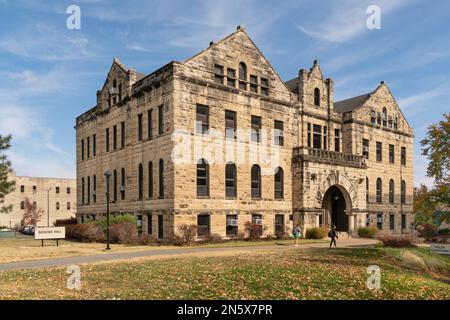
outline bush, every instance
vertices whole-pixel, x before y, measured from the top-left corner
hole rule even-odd
[[[253,223],[249,221],[245,223],[244,228],[244,229],[248,236],[248,240],[251,241],[257,240],[260,239],[263,233],[263,232],[266,228],[265,226],[253,224]]]
[[[136,226],[137,225],[129,222],[120,222],[122,223],[117,223],[110,226],[110,241],[112,242],[124,244],[138,244],[138,231]]]
[[[439,235],[449,235],[450,233],[450,229],[448,228],[442,228],[444,229],[439,229]]]
[[[206,243],[221,243],[223,240],[222,236],[218,234],[211,234],[207,236],[206,237],[204,241]]]
[[[66,225],[66,238],[82,242],[100,242],[104,241],[105,237],[103,232],[100,226],[92,224],[74,224],[70,225]]]
[[[413,240],[411,236],[407,235],[401,235],[384,234],[377,236],[377,239],[382,242],[383,246],[388,247],[397,248],[414,247]]]
[[[322,239],[326,237],[329,231],[327,227],[318,227],[320,228],[315,227],[313,228],[307,229],[306,234],[306,238],[309,239]]]
[[[378,231],[378,229],[374,227],[362,227],[358,229],[358,236],[361,238],[375,238],[376,235]]]
[[[434,225],[428,223],[425,223],[418,225],[417,229],[419,233],[419,236],[421,236],[427,241],[432,241],[436,233],[436,230]]]
[[[136,218],[132,215],[120,215],[116,216],[110,216],[109,221],[110,228],[113,225],[126,222],[131,223],[136,225]],[[92,224],[96,225],[101,226],[101,227],[105,233],[107,221],[106,217],[99,217],[101,218],[87,222],[87,224]]]
[[[79,223],[75,217],[70,217],[72,218],[62,219],[58,219],[55,221],[54,226],[59,227],[57,226],[61,226],[74,225]]]
[[[181,239],[180,240],[183,244],[188,245],[192,244],[196,236],[197,232],[197,226],[195,225],[188,225],[184,224],[178,227],[179,230]]]

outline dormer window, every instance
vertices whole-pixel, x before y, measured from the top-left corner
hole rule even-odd
[[[371,124],[375,124],[376,122],[376,112],[375,110],[371,110]]]
[[[393,122],[394,129],[396,129],[397,131],[398,127],[398,118],[396,115],[394,118],[394,124]]]
[[[224,67],[220,65],[216,64],[214,66],[214,82],[217,84],[223,85],[224,83]]]
[[[239,65],[239,88],[242,90],[247,90],[247,67],[245,63],[241,62]]]
[[[380,112],[377,112],[377,124],[380,125],[381,125],[382,121],[382,116]]]
[[[315,88],[314,91],[314,105],[316,106],[320,106],[320,90],[317,88]]]
[[[227,68],[227,85],[230,87],[236,87],[236,70],[231,68]]]
[[[250,75],[250,91],[254,93],[258,93],[258,77],[253,75]]]

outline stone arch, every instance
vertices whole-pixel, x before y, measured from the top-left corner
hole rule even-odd
[[[348,177],[344,175],[337,173],[330,173],[323,181],[319,186],[317,193],[316,200],[316,208],[322,208],[324,197],[327,190],[334,186],[340,189],[340,190],[344,196],[348,213],[353,210],[358,208],[358,196],[357,191]]]

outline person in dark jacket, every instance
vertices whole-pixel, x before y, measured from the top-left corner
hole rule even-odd
[[[337,233],[336,230],[336,226],[334,225],[332,225],[330,230],[328,234],[328,235],[331,239],[330,243],[330,247],[331,249],[333,242],[335,247],[336,247],[336,239],[338,239]]]

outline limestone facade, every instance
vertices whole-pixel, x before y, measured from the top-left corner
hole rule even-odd
[[[9,176],[9,181],[15,181],[15,190],[5,197],[5,206],[12,205],[12,211],[5,213],[0,213],[0,226],[4,226],[12,228],[21,226],[21,222],[24,214],[24,207],[25,199],[29,199],[31,203],[35,204],[37,209],[42,211],[41,220],[36,224],[39,226],[52,226],[57,219],[67,219],[76,215],[76,179],[47,178],[18,176],[14,173]]]
[[[338,229],[353,234],[361,226],[372,225],[394,233],[410,232],[412,218],[413,162],[413,133],[386,84],[382,83],[373,91],[365,95],[334,103],[333,79],[325,79],[317,62],[308,70],[301,69],[295,79],[284,83],[242,27],[237,31],[183,62],[173,61],[147,76],[127,68],[115,58],[102,89],[97,92],[97,105],[76,119],[78,219],[82,222],[106,214],[106,171],[110,172],[110,209],[112,214],[134,214],[144,231],[165,239],[172,237],[183,224],[197,224],[199,235],[216,234],[226,238],[234,237],[244,232],[246,223],[262,224],[266,236],[292,231],[294,224],[301,223],[305,229],[321,225],[338,224]],[[377,141],[381,149],[382,159],[376,159]],[[404,165],[401,160],[401,148],[405,148]],[[400,197],[402,181],[404,181],[404,196]],[[381,179],[378,190],[377,198],[377,179]],[[390,179],[395,183],[390,191]]]

